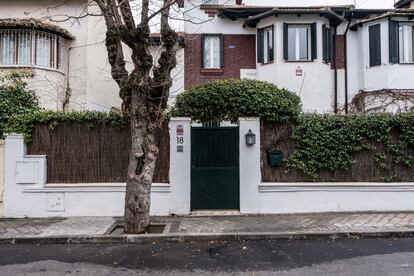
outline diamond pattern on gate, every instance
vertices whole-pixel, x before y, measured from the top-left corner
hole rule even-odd
[[[206,193],[212,197],[212,198],[217,199],[221,197],[227,190],[227,187],[216,180],[213,180],[213,181],[209,183],[202,188],[202,191]]]

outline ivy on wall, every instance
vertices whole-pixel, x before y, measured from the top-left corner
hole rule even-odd
[[[6,127],[5,131],[8,133],[20,133],[24,135],[25,142],[30,142],[32,137],[32,132],[36,123],[44,124],[48,124],[50,128],[52,128],[61,123],[88,123],[88,127],[93,127],[97,124],[111,125],[122,128],[126,127],[127,123],[120,113],[111,111],[106,113],[104,112],[87,111],[70,112],[40,111],[32,113],[26,114],[13,118]]]
[[[391,160],[395,164],[401,164],[408,167],[413,166],[413,157],[407,149],[414,149],[414,113],[401,113],[396,115],[389,113],[381,113],[377,114],[345,115],[328,115],[306,114],[301,116],[293,130],[292,138],[296,142],[296,147],[293,153],[285,162],[286,168],[297,168],[312,179],[317,180],[321,170],[327,170],[331,171],[351,169],[354,162],[353,155],[364,150],[368,150],[372,152],[378,165],[385,170],[390,169],[387,161]],[[398,176],[393,175],[383,181],[391,181]],[[384,149],[379,152],[378,147]]]

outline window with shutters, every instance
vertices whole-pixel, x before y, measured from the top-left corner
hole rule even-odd
[[[317,49],[316,44],[316,23],[314,24],[298,25],[284,24],[284,59],[288,61],[310,61],[316,59],[316,53]]]
[[[39,31],[32,30],[4,29],[0,29],[0,66],[4,66],[8,67],[13,66],[32,66],[46,68],[51,68],[61,70],[63,66],[63,57],[65,40],[57,35]]]
[[[414,24],[410,23],[403,23],[405,24],[400,24],[398,29],[399,43],[399,62],[402,63],[414,63]]]
[[[222,35],[203,35],[202,38],[202,53],[203,51],[202,58],[203,68],[206,69],[217,69],[222,68],[222,50],[223,52],[222,45]]]
[[[371,67],[373,66],[377,66],[381,65],[381,28],[380,24],[376,24],[376,25],[369,26],[369,62]]]
[[[331,29],[329,28],[324,24],[322,27],[322,32],[323,40],[322,38],[323,48],[323,60],[325,63],[329,63],[331,62],[332,44],[332,40]]]
[[[258,63],[266,64],[274,61],[274,29],[273,25],[265,28],[259,29],[258,30]]]

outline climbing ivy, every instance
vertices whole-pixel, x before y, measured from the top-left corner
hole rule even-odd
[[[6,132],[11,133],[19,133],[23,134],[26,142],[30,142],[32,137],[32,132],[36,123],[48,124],[51,129],[61,123],[88,123],[89,128],[97,124],[102,124],[115,126],[121,128],[127,127],[127,120],[118,112],[113,111],[109,112],[81,111],[64,113],[66,112],[44,111],[39,111],[33,113],[21,115],[14,118],[10,122],[6,129]]]
[[[286,160],[285,165],[289,168],[297,168],[303,172],[312,179],[316,180],[321,170],[327,170],[331,171],[342,170],[349,170],[355,162],[353,157],[355,153],[365,150],[372,151],[379,166],[383,169],[389,169],[386,161],[391,159],[394,164],[402,164],[408,167],[412,166],[413,162],[413,156],[407,153],[409,148],[414,149],[414,113],[403,113],[399,114],[381,113],[382,114],[338,115],[327,115],[307,114],[300,116],[296,126],[294,127],[292,137],[296,143],[296,148],[292,155]],[[393,181],[393,176],[383,181]],[[384,147],[380,152],[378,146]]]

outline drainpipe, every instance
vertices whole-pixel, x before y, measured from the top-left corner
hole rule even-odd
[[[334,27],[333,46],[333,55],[332,59],[334,68],[334,113],[337,114],[338,112],[338,78],[337,59],[337,46],[336,48],[337,40],[336,38],[337,34],[337,26]]]
[[[344,61],[345,79],[345,114],[348,114],[348,71],[347,64],[348,66],[347,57],[347,34],[349,30],[351,22],[353,17],[353,13],[351,13],[351,17],[347,20],[349,20],[348,23],[346,30],[344,34]]]

